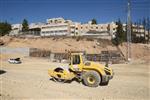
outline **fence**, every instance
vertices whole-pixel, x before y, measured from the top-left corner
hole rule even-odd
[[[116,63],[120,63],[124,62],[124,60],[120,52],[118,51],[103,51],[99,54],[86,54],[85,57],[87,60],[92,61],[103,62]],[[29,56],[30,55],[32,57],[40,57],[49,58],[51,60],[55,60],[53,59],[60,61],[60,63],[62,59],[63,61],[63,59],[68,60],[69,56],[70,55],[66,52],[67,53],[56,53],[52,52],[49,50],[43,50],[35,48],[30,48]],[[82,53],[86,51],[76,51],[78,52],[82,52]]]
[[[51,51],[49,50],[40,49],[34,48],[30,48],[29,51],[29,56],[34,57],[48,57],[46,58],[50,57]]]

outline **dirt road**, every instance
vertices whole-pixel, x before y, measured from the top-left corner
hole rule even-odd
[[[16,64],[10,64],[6,61],[1,61],[1,70],[6,71],[6,72],[0,74],[0,83],[1,87],[0,90],[0,94],[1,100],[33,100],[56,100],[54,99],[61,100],[63,99],[68,100],[80,99],[83,100],[148,100],[150,97],[150,84],[149,86],[150,78],[150,66],[147,64],[141,62],[128,64],[124,64],[112,65],[112,69],[113,68],[115,72],[115,76],[114,77],[110,82],[108,86],[100,86],[96,88],[87,87],[81,84],[76,82],[60,84],[62,83],[56,83],[50,80],[48,74],[47,75],[47,70],[55,66],[59,66],[62,64],[57,63],[53,63],[49,61],[46,59],[24,58],[22,64],[14,65]]]

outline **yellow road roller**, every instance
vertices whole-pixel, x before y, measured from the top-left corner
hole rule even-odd
[[[70,62],[68,66],[60,67],[58,67],[54,69],[49,69],[48,72],[49,76],[53,79],[52,80],[59,82],[64,82],[73,81],[75,79],[79,81],[79,82],[83,82],[84,85],[91,87],[98,87],[100,85],[108,85],[109,81],[109,80],[113,78],[114,74],[113,70],[109,67],[107,67],[99,63],[88,61],[85,60],[84,55],[83,53],[70,53],[69,59],[69,63]]]

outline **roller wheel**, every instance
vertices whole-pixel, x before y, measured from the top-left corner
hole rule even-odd
[[[98,72],[94,71],[88,71],[90,72],[85,72],[83,75],[83,83],[87,86],[91,87],[95,87],[99,86],[100,82],[101,82],[101,78]]]

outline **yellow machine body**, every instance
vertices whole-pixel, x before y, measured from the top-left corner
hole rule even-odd
[[[82,82],[83,80],[85,84],[92,87],[97,87],[99,81],[99,84],[104,83],[104,84],[108,84],[109,80],[113,78],[114,74],[113,70],[109,67],[105,67],[105,66],[99,63],[88,61],[84,61],[83,54],[81,53],[71,53],[69,58],[70,62],[70,63],[67,68],[59,67],[58,67],[54,69],[49,69],[48,72],[49,76],[58,80],[60,81],[64,80],[63,81],[71,80],[75,78],[79,78]],[[96,83],[93,82],[97,81],[96,82]]]

